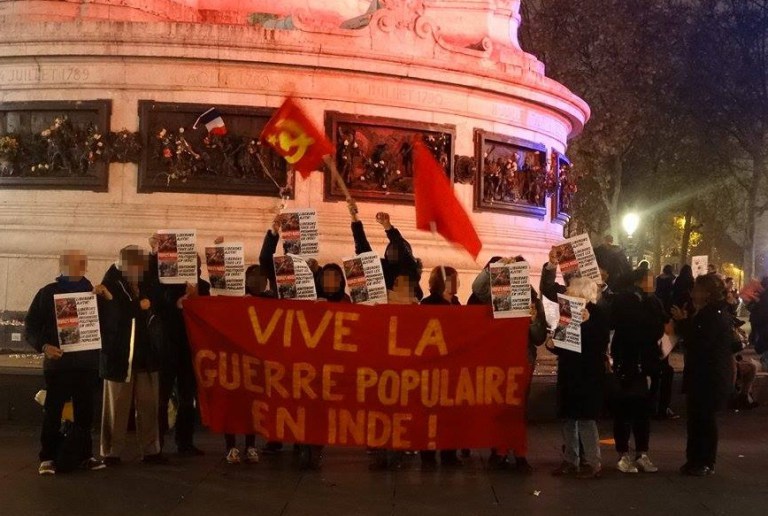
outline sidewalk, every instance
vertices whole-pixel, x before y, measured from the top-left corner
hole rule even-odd
[[[768,501],[768,409],[761,408],[749,413],[728,413],[722,419],[720,457],[716,476],[707,478],[681,477],[676,470],[683,463],[685,440],[685,420],[652,423],[651,456],[662,471],[654,475],[624,476],[613,469],[615,455],[609,444],[603,445],[604,477],[597,480],[556,479],[548,473],[559,463],[559,427],[556,423],[536,424],[530,428],[530,459],[537,471],[527,478],[506,472],[486,472],[483,465],[487,452],[475,452],[463,469],[423,473],[418,470],[418,459],[412,456],[402,471],[394,473],[368,472],[366,455],[363,450],[329,449],[323,472],[301,473],[292,468],[292,452],[262,459],[261,465],[231,466],[224,463],[222,437],[205,433],[197,437],[198,445],[208,452],[205,457],[184,459],[172,455],[168,466],[144,466],[131,456],[124,465],[99,472],[78,472],[51,478],[37,476],[38,428],[24,426],[0,425],[0,513],[4,516],[89,514],[112,515],[309,515],[418,515],[587,515],[764,515]],[[610,438],[610,421],[601,423],[601,436]]]

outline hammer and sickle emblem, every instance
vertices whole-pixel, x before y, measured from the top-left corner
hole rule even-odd
[[[315,143],[314,139],[306,134],[301,125],[292,120],[286,119],[281,119],[274,125],[279,131],[276,136],[272,136],[267,140],[273,145],[277,144],[285,153],[293,152],[284,156],[285,160],[290,164],[294,164],[301,161],[310,145]]]

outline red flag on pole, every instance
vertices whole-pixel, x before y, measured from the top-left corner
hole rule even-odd
[[[334,145],[314,125],[297,103],[289,97],[268,122],[261,133],[260,140],[269,145],[279,154],[297,171],[305,178],[309,177],[310,172],[318,169],[325,155],[334,154]]]
[[[435,231],[451,242],[463,246],[475,260],[483,246],[468,215],[455,196],[449,180],[446,176],[443,168],[439,165],[430,152],[421,142],[415,142],[414,147],[414,160],[415,178],[414,182],[415,196],[416,224],[418,229],[430,231]]]

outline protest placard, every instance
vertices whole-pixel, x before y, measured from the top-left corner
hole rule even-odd
[[[196,244],[196,230],[160,230],[156,233],[158,249],[157,256],[159,281],[163,284],[174,284],[197,283],[198,271]]]
[[[602,280],[590,239],[588,233],[567,239],[554,247],[561,273],[565,281],[569,282],[572,277],[586,277],[600,284]]]
[[[219,244],[205,248],[206,261],[211,287],[211,295],[245,296],[245,277],[244,246],[240,243],[227,243]]]
[[[529,272],[529,264],[525,262],[518,262],[507,264],[497,262],[490,265],[491,292],[494,318],[505,318],[530,317],[530,308],[531,300]]]
[[[279,216],[284,252],[288,254],[298,255],[306,257],[314,257],[318,255],[319,249],[319,239],[316,210],[312,209],[295,209],[283,211]]]
[[[54,303],[58,337],[60,349],[66,353],[71,352],[100,349],[102,345],[97,300],[95,294],[87,292],[84,293],[54,294]]]
[[[694,278],[708,273],[708,256],[692,256],[692,264],[691,266]]]
[[[354,303],[371,304],[387,304],[387,290],[380,258],[375,252],[366,252],[351,258],[343,258],[343,270],[351,298]]]
[[[302,257],[290,254],[283,256],[277,256],[273,257],[275,269],[278,298],[283,299],[312,300],[317,300],[317,294],[313,274],[307,263]]]
[[[586,306],[586,300],[584,299],[558,294],[558,301],[560,317],[552,338],[556,347],[576,352],[581,354],[581,333],[582,313]]]

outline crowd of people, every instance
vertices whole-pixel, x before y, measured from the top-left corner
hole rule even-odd
[[[557,254],[553,251],[542,269],[539,289],[531,287],[528,357],[531,376],[541,346],[557,356],[557,413],[562,422],[563,460],[553,475],[597,478],[603,470],[597,421],[608,413],[612,418],[618,470],[627,474],[658,471],[650,456],[651,417],[678,418],[670,408],[673,373],[664,339],[677,341],[685,353],[684,381],[688,439],[683,473],[702,477],[714,473],[717,453],[717,414],[735,397],[741,405],[754,406],[750,389],[757,371],[768,367],[768,295],[760,296],[768,286],[768,278],[742,299],[751,311],[751,343],[761,355],[761,361],[737,360],[746,340],[735,311],[741,300],[730,279],[723,279],[715,272],[694,278],[688,265],[676,276],[668,265],[652,286],[647,261],[632,269],[621,249],[608,241],[594,249],[602,281],[574,277],[566,284],[557,283]],[[60,276],[37,292],[26,317],[26,340],[44,356],[44,374],[47,393],[44,405],[39,473],[44,476],[76,467],[93,470],[121,464],[129,425],[133,423],[143,463],[160,464],[167,462],[169,400],[178,408],[173,437],[179,455],[194,456],[205,453],[195,445],[196,397],[195,373],[183,316],[185,300],[210,294],[210,285],[198,274],[197,284],[167,285],[158,282],[157,237],[150,237],[148,254],[135,244],[121,249],[117,260],[96,287],[85,276],[88,256],[78,251],[65,251],[60,258]],[[390,304],[460,305],[458,272],[450,266],[438,266],[428,273],[427,294],[421,290],[422,264],[385,212],[375,217],[389,240],[381,259]],[[101,350],[65,353],[59,348],[54,303],[54,294],[92,292],[97,295],[102,339]],[[581,353],[554,347],[541,298],[557,302],[559,293],[587,300],[581,323]],[[246,269],[246,295],[276,298],[274,258],[280,239],[280,224],[277,218],[265,235],[258,263]],[[336,303],[350,303],[341,266],[309,260],[316,281],[317,298]],[[244,436],[244,449],[238,448],[236,435],[224,435],[226,463],[258,463],[261,455],[278,453],[284,444],[270,441],[259,449],[254,434]],[[491,304],[490,264],[523,261],[523,256],[497,257],[492,258],[475,278],[467,304]],[[487,467],[530,473],[533,469],[521,450],[491,448]],[[459,466],[470,450],[420,451],[422,469]],[[373,251],[353,201],[348,201],[355,253]],[[371,469],[396,469],[401,465],[403,452],[370,448]],[[323,447],[299,444],[293,446],[301,468],[316,469],[322,466]],[[94,393],[102,379],[103,389],[99,460],[94,454],[91,431],[95,416]],[[61,430],[62,407],[71,399],[75,418],[64,436]]]

